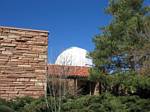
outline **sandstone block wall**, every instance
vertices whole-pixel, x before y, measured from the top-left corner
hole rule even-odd
[[[46,85],[47,65],[47,52],[48,36],[48,32],[46,31],[33,30],[27,29],[23,29],[7,27],[0,27],[0,98],[11,99],[17,96],[21,97],[22,96],[31,96],[36,98],[37,97],[42,96],[45,94],[46,90]]]

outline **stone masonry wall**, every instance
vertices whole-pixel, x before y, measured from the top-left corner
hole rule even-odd
[[[0,27],[0,98],[11,99],[17,97],[27,96],[31,96],[36,98],[44,95],[46,90],[46,85],[47,65],[47,56],[48,32],[46,31],[23,29],[8,27]]]

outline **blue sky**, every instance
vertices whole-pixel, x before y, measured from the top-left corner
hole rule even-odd
[[[47,30],[50,32],[49,36],[48,51],[48,57],[49,63],[53,63],[57,56],[65,49],[73,46],[77,46],[85,49],[89,51],[93,50],[94,46],[93,42],[92,44],[92,39],[96,34],[100,33],[100,32],[99,28],[106,25],[111,21],[111,17],[105,14],[104,11],[108,4],[108,0],[0,0],[0,25],[5,26],[9,26],[25,28],[39,29],[43,30]],[[147,5],[148,3],[149,5],[150,0],[145,0]]]

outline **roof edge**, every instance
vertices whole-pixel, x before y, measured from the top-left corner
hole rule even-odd
[[[49,64],[48,62],[47,66],[57,66],[70,67],[75,67],[86,68],[90,68],[92,67],[84,66],[78,66],[70,65],[66,65],[54,64]]]
[[[0,28],[10,29],[14,30],[18,30],[29,31],[38,32],[49,33],[49,31],[43,30],[29,29],[31,28],[27,29],[29,28],[21,28],[8,26],[0,26]]]

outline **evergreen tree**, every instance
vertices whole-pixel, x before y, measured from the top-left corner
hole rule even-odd
[[[93,61],[95,65],[91,70],[91,74],[89,78],[95,80],[97,81],[95,82],[101,82],[100,85],[100,89],[104,88],[104,90],[107,90],[107,86],[108,80],[107,75],[108,73],[106,69],[106,65],[109,65],[114,64],[111,59],[113,56],[117,56],[121,55],[122,56],[127,55],[125,60],[128,64],[131,70],[135,71],[135,65],[138,65],[139,60],[141,60],[145,55],[145,54],[137,61],[134,60],[136,56],[137,56],[135,52],[138,52],[139,49],[144,49],[144,46],[150,45],[150,41],[147,41],[147,38],[142,37],[144,36],[139,36],[140,33],[145,34],[145,28],[144,30],[145,24],[144,26],[145,22],[149,22],[150,20],[144,18],[149,18],[150,7],[147,6],[147,7],[143,5],[144,0],[110,0],[108,8],[106,9],[106,13],[111,15],[113,18],[112,17],[112,22],[107,26],[103,28],[102,27],[103,33],[101,34],[96,36],[93,40],[94,44],[95,42],[95,47],[94,51],[90,53],[90,55],[93,59]],[[121,67],[123,66],[119,63],[115,64],[116,67]],[[145,62],[143,61],[142,61],[140,65],[141,65]],[[150,40],[149,36],[148,39]]]

